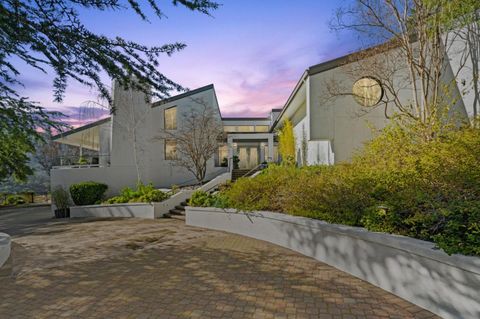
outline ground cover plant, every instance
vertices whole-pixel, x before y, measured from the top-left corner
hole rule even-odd
[[[145,185],[141,183],[138,183],[136,191],[128,187],[124,188],[120,193],[120,195],[107,199],[104,204],[126,203],[149,202],[160,202],[165,200],[169,198],[170,194],[154,188],[152,184]]]
[[[291,165],[271,166],[254,178],[242,178],[220,193],[223,205],[243,210],[268,210],[320,219],[333,223],[364,227],[370,230],[398,234],[435,242],[438,246],[448,253],[460,253],[468,255],[480,255],[480,129],[474,127],[446,130],[426,138],[411,128],[406,129],[396,125],[390,125],[349,162],[332,166],[295,167]],[[207,204],[215,203],[215,199],[208,199]]]

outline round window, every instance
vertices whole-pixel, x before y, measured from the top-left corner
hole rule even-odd
[[[370,107],[375,105],[379,103],[383,96],[383,89],[379,81],[374,78],[370,77],[365,77],[358,80],[354,83],[352,92],[354,98],[357,103],[363,106]]]

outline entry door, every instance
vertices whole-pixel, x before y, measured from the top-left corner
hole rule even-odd
[[[238,148],[239,164],[239,168],[242,169],[251,169],[255,167],[259,164],[259,160],[258,147],[250,147],[240,146]]]

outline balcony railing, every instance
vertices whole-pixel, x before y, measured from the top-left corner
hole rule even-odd
[[[52,169],[76,168],[80,168],[101,167],[105,167],[110,165],[110,154],[103,154],[101,155],[86,155],[78,156],[80,155],[70,156],[60,156],[54,159],[54,163]]]

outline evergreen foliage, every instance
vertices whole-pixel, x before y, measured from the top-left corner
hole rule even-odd
[[[278,133],[279,142],[278,145],[279,152],[282,158],[282,163],[286,165],[295,165],[295,138],[293,130],[293,126],[290,120],[286,119],[283,124]]]
[[[100,202],[103,198],[104,194],[108,188],[106,184],[90,181],[86,181],[88,182],[83,182],[71,185],[69,191],[70,189],[70,194],[73,201],[76,205],[92,205]]]
[[[83,24],[80,18],[80,10],[98,11],[131,10],[143,20],[148,21],[146,10],[151,8],[158,19],[164,17],[159,1],[151,0],[144,2],[133,0],[126,1],[116,0],[39,0],[35,1],[23,0],[5,0],[0,2],[0,181],[12,176],[18,180],[25,180],[33,171],[28,165],[28,154],[34,152],[34,143],[43,139],[38,131],[52,129],[60,130],[62,126],[57,120],[60,113],[50,112],[17,93],[17,88],[24,85],[20,80],[20,66],[27,65],[44,73],[52,72],[56,75],[53,84],[53,99],[58,102],[62,101],[69,81],[73,80],[99,91],[100,95],[111,102],[108,88],[101,80],[101,74],[105,73],[111,78],[117,80],[124,88],[133,88],[161,98],[168,97],[171,90],[184,90],[184,88],[169,79],[158,70],[160,54],[170,55],[184,48],[186,44],[172,43],[154,47],[149,47],[118,37],[111,38],[94,33]],[[170,0],[173,5],[179,5],[206,15],[217,8],[219,4],[208,0]]]

